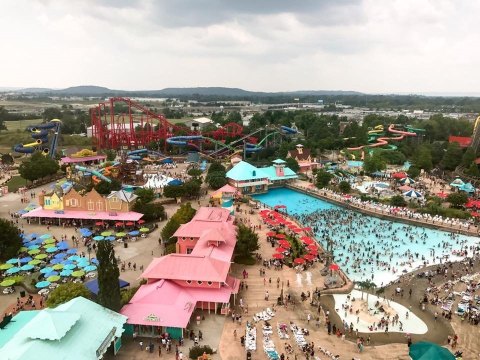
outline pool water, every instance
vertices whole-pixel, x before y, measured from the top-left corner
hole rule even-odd
[[[359,161],[349,160],[351,161],[347,161],[348,168],[349,167],[363,167],[363,161]]]
[[[335,260],[353,281],[360,281],[370,279],[378,286],[384,285],[397,278],[404,273],[412,271],[423,265],[425,260],[427,264],[440,263],[439,256],[449,255],[449,260],[456,260],[461,259],[451,253],[479,243],[477,238],[472,236],[458,235],[438,230],[381,219],[343,208],[305,194],[286,188],[270,189],[267,193],[252,196],[268,206],[285,205],[287,213],[301,220],[307,226],[313,226],[317,239],[325,249],[327,237],[334,241],[333,250]]]

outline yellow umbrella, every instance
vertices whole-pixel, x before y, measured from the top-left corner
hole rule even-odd
[[[52,238],[48,239],[42,242],[45,244],[51,244],[56,242],[56,240]]]

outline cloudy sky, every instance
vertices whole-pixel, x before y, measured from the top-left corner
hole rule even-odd
[[[354,90],[366,92],[478,92],[480,76],[480,31],[478,24],[480,1],[472,0],[167,0],[3,0],[0,15],[0,38],[2,46],[0,86],[61,88],[69,86],[91,84],[117,89],[159,89],[167,87],[224,86],[263,91],[310,90]]]

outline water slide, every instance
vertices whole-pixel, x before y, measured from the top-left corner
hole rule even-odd
[[[31,137],[37,141],[31,143],[25,144],[20,144],[14,145],[13,150],[19,153],[27,153],[31,154],[39,147],[43,144],[47,144],[49,131],[54,129],[54,136],[51,143],[50,148],[45,148],[43,152],[45,155],[50,154],[51,158],[54,156],[60,133],[60,129],[61,121],[57,119],[54,119],[49,122],[45,124],[41,124],[27,127],[27,131],[31,131]]]
[[[82,166],[76,165],[75,168],[76,170],[81,171],[85,173],[89,173],[99,178],[100,179],[110,183],[111,181],[112,180],[105,176],[99,171],[94,169],[90,169]]]
[[[285,126],[281,126],[282,133],[283,132],[287,134],[297,134],[299,130],[295,129]]]
[[[357,147],[349,148],[346,149],[349,150],[361,150],[365,148],[365,147],[372,148],[376,147],[387,146],[388,144],[388,149],[391,150],[395,150],[398,148],[394,145],[392,145],[387,142],[390,140],[399,141],[404,139],[407,136],[416,136],[418,135],[414,132],[404,131],[394,129],[395,124],[391,124],[388,129],[388,131],[394,134],[398,134],[400,136],[390,137],[380,137],[376,139],[377,142],[373,144],[365,145]]]

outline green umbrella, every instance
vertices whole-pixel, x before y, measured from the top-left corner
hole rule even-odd
[[[412,360],[455,360],[455,357],[449,350],[434,343],[426,342],[421,341],[411,345],[409,350],[409,354]]]
[[[48,239],[42,242],[45,244],[51,244],[56,242],[56,240],[52,238]]]
[[[37,265],[41,263],[41,261],[37,259],[36,259],[29,261],[28,264],[33,265]]]
[[[13,279],[8,279],[4,280],[4,281],[0,283],[0,286],[4,287],[8,287],[14,285],[16,281]]]
[[[122,237],[126,236],[126,233],[124,232],[120,232],[115,235],[118,237]]]
[[[41,260],[46,258],[49,256],[46,254],[41,253],[43,254],[39,254],[35,256],[35,259]]]
[[[29,250],[28,253],[28,254],[32,255],[39,254],[40,252],[40,250],[38,249],[31,249],[33,250]]]
[[[80,277],[85,275],[85,271],[81,270],[76,270],[78,271],[74,271],[71,275],[75,277]]]
[[[47,281],[51,282],[55,282],[59,280],[60,280],[60,276],[56,275],[54,275],[49,277],[48,276]]]
[[[112,234],[113,233],[109,231],[105,231],[101,233],[101,236],[108,237],[106,236],[111,236]]]
[[[149,228],[143,227],[138,230],[143,233],[150,231],[149,230]]]
[[[0,265],[0,270],[6,270],[11,268],[15,265],[7,263],[5,264]]]
[[[59,270],[63,269],[64,265],[62,264],[55,264],[55,265],[51,267],[55,270]]]
[[[50,248],[55,247],[55,244],[51,243],[53,244],[48,244],[42,246],[46,249]]]
[[[22,246],[24,247],[21,247],[19,251],[22,252],[29,250],[27,249],[29,248]]]

